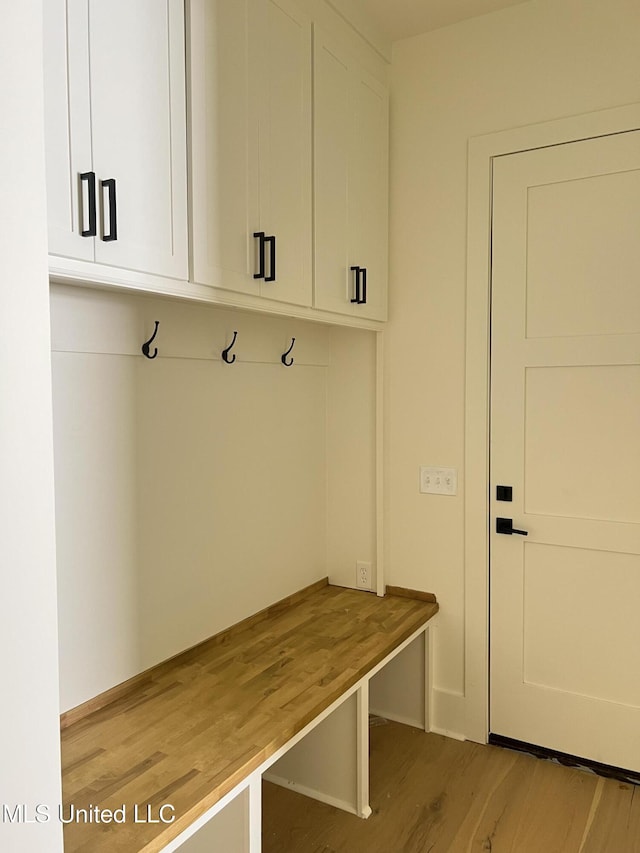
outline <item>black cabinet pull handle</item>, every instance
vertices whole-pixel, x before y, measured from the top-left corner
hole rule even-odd
[[[354,296],[349,302],[356,304],[360,304],[360,272],[361,268],[358,266],[351,266],[349,269],[355,273],[354,278]]]
[[[367,268],[361,268],[361,275],[362,287],[359,296],[358,304],[366,304],[367,300]]]
[[[80,233],[82,237],[95,237],[97,234],[96,195],[96,177],[93,171],[80,173],[80,182],[86,182],[88,190],[88,210],[89,226],[87,229],[83,229]],[[82,219],[84,223],[84,203],[82,203]],[[81,198],[84,198],[81,192]]]
[[[354,273],[354,296],[350,301],[355,304],[366,304],[367,300],[367,270],[358,266],[351,266],[350,268]]]
[[[513,528],[513,522],[511,518],[506,518],[498,517],[496,520],[496,532],[499,534],[511,535],[516,534],[524,536],[528,536],[528,531]]]
[[[269,243],[270,249],[270,275],[265,277],[265,282],[271,282],[276,280],[276,237],[272,235],[266,238],[265,242]]]
[[[113,178],[100,181],[102,191],[106,187],[108,191],[109,217],[109,232],[102,235],[101,241],[108,242],[117,240],[117,219],[116,196],[116,180]]]
[[[257,273],[254,273],[253,278],[258,279],[265,277],[265,232],[261,231],[259,232],[254,232],[252,237],[259,239],[259,268]]]

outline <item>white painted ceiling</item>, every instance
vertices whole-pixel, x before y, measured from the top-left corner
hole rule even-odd
[[[383,34],[392,41],[429,31],[507,7],[517,5],[528,0],[358,0],[358,4],[372,19]]]

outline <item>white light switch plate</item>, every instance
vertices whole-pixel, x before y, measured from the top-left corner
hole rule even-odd
[[[450,468],[420,466],[420,492],[428,494],[457,495],[457,469]]]

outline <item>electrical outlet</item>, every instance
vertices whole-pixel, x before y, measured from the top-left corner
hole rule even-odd
[[[356,585],[358,588],[371,590],[371,562],[357,561],[356,566]]]

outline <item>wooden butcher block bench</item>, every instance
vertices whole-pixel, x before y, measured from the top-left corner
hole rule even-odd
[[[195,843],[190,836],[243,794],[247,805],[236,810],[246,825],[238,830],[252,853],[260,849],[260,789],[263,773],[297,744],[301,750],[307,735],[325,725],[333,741],[321,749],[355,768],[354,796],[342,806],[364,817],[368,816],[368,686],[370,677],[416,639],[424,638],[424,667],[428,661],[426,632],[438,606],[433,596],[409,597],[407,592],[379,597],[371,593],[330,586],[325,579],[273,606],[63,716],[62,743],[65,853],[131,853],[172,850]],[[332,803],[337,797],[306,780],[301,789]],[[343,714],[345,733],[350,726],[349,701],[353,706],[353,735],[343,734],[329,722]],[[348,779],[349,768],[335,775]]]

